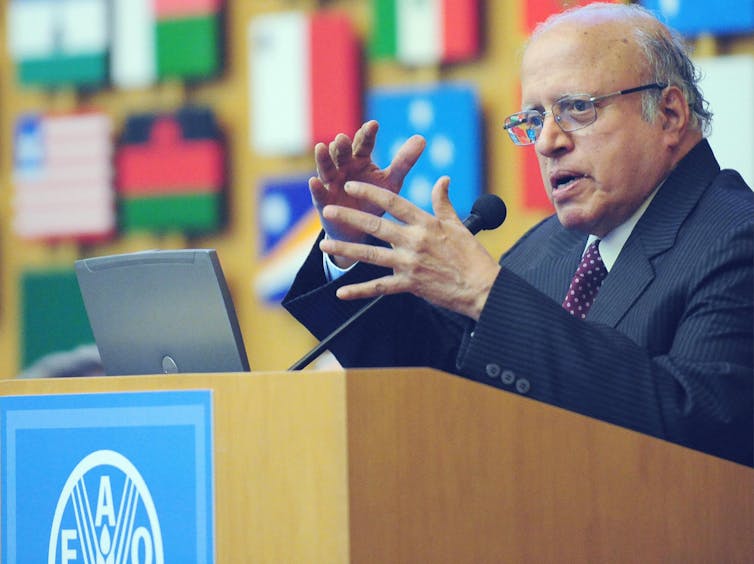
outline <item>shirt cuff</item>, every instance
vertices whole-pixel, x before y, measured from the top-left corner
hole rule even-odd
[[[335,281],[345,274],[354,267],[356,263],[344,269],[337,266],[327,253],[323,253],[323,265],[326,279],[329,282]]]

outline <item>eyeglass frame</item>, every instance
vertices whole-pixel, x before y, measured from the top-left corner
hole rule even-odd
[[[597,103],[609,98],[652,89],[664,90],[669,84],[655,82],[635,87],[621,90],[598,96],[591,96],[587,94],[578,94],[566,95],[560,98],[553,103],[550,110],[542,112],[533,109],[525,110],[512,114],[505,119],[503,126],[513,143],[518,146],[526,146],[534,144],[539,137],[544,126],[544,122],[547,115],[552,115],[556,124],[563,132],[568,133],[582,129],[594,123],[597,119]],[[562,112],[555,114],[555,107],[567,100],[578,100],[590,103],[592,107],[593,115],[590,121],[567,129],[563,125],[561,117]],[[532,128],[536,133],[533,139],[527,135],[529,141],[525,143],[521,142],[519,138],[512,133],[513,128],[529,121],[529,118],[514,124],[511,123],[512,118],[524,114],[534,114],[541,119],[540,125]]]

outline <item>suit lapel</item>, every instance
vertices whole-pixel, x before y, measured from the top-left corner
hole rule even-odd
[[[613,326],[617,325],[626,313],[654,279],[655,275],[653,260],[673,246],[682,223],[694,208],[706,188],[720,170],[707,141],[703,140],[682,160],[666,180],[633,230],[601,288],[587,318],[591,320]]]
[[[572,277],[578,265],[585,247],[587,236],[574,231],[560,230],[552,236],[548,246],[548,250],[532,269],[530,280],[538,289],[559,303],[563,300],[567,291]]]

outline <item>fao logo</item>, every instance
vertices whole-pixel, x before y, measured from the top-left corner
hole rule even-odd
[[[88,455],[78,463],[67,479],[58,500],[51,529],[48,552],[48,564],[71,564],[76,563],[99,564],[164,564],[163,544],[158,517],[149,489],[136,467],[124,456],[112,450],[99,450]]]

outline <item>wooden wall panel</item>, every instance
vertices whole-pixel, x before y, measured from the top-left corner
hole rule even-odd
[[[252,367],[259,370],[283,370],[315,344],[311,336],[280,308],[262,305],[253,293],[253,280],[258,271],[255,192],[260,179],[270,176],[307,173],[313,169],[311,156],[263,158],[253,153],[249,143],[247,25],[257,14],[282,10],[342,9],[350,15],[367,49],[371,10],[368,0],[227,0],[224,16],[226,62],[222,74],[214,80],[190,85],[178,82],[163,83],[149,89],[130,91],[108,89],[84,95],[70,90],[43,92],[20,90],[13,81],[14,70],[7,51],[6,30],[7,0],[0,0],[0,376],[14,376],[19,370],[19,304],[18,281],[21,272],[32,267],[71,267],[75,258],[155,248],[212,247],[218,251],[235,302]],[[164,236],[130,235],[102,245],[88,246],[69,244],[48,245],[19,241],[11,229],[12,162],[12,131],[15,117],[25,111],[66,111],[91,105],[105,109],[113,118],[115,132],[119,134],[127,114],[146,111],[173,111],[188,102],[211,105],[228,141],[230,169],[230,213],[227,227],[217,236],[190,239],[179,235]],[[497,257],[544,214],[525,210],[523,205],[521,155],[504,137],[501,127],[504,117],[517,108],[517,72],[519,52],[524,38],[521,2],[510,0],[483,2],[482,56],[473,62],[408,69],[390,61],[364,62],[365,88],[398,84],[431,82],[438,80],[469,80],[478,86],[484,119],[486,189],[502,196],[509,207],[508,220],[499,230],[480,234],[483,244]],[[718,53],[754,53],[754,35],[729,39],[706,39],[705,49]]]

